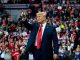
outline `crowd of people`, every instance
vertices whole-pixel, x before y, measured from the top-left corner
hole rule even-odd
[[[76,59],[80,60],[80,45],[79,47],[80,43],[80,40],[79,42],[80,38],[80,10],[74,6],[62,6],[58,5],[60,6],[54,5],[55,6],[51,5],[45,5],[44,3],[43,7],[43,11],[47,11],[48,14],[47,15],[48,22],[52,22],[49,24],[52,24],[57,27],[56,28],[57,33],[60,46],[59,51],[59,53],[60,59],[64,60],[64,58],[68,60],[68,57],[70,60],[73,59],[78,60]]]
[[[80,9],[73,6],[61,6],[46,4],[48,5],[43,4],[42,7],[43,9],[42,10],[47,12],[47,20],[46,18],[47,23],[54,25],[56,28],[58,38],[59,42],[59,59],[62,60],[66,59],[69,60],[73,59],[76,60],[80,60]],[[6,15],[0,16],[0,59],[7,60],[20,60],[19,56],[20,58],[20,56],[24,51],[27,44],[30,33],[30,31],[25,28],[23,24],[21,24],[21,20],[27,19],[30,24],[32,24],[36,21],[36,17],[32,17],[35,15],[31,15],[31,12],[30,14],[26,11],[25,13],[24,10],[21,14],[21,15],[17,22],[14,21],[11,15]]]
[[[55,3],[53,4],[61,3],[66,4],[67,3],[76,4],[80,4],[80,1],[78,0],[37,0],[39,1],[35,0],[0,0],[0,3],[4,3],[13,4],[19,3],[17,4],[21,3],[19,4],[31,3],[39,3],[43,2],[48,3]]]
[[[41,0],[36,1],[38,0],[0,0],[0,3],[12,4],[16,4],[16,3],[20,4],[24,4],[29,3],[27,4],[32,3],[38,3],[36,4],[41,3]]]
[[[12,58],[13,56],[13,60],[20,60],[18,59],[20,55],[23,51],[23,50],[25,47],[27,43],[29,37],[29,33],[26,28],[25,28],[21,25],[19,23],[15,23],[11,18],[11,16],[6,17],[8,16],[2,16],[1,18],[0,16],[1,21],[0,19],[0,58],[4,59],[3,58],[6,60],[12,60]]]

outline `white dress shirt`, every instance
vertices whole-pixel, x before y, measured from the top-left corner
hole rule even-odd
[[[42,24],[42,37],[43,35],[46,24],[46,22]],[[37,46],[37,35],[36,38],[35,46]]]

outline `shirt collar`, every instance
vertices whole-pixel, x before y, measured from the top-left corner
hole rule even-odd
[[[45,22],[41,25],[44,26],[46,25],[46,22]]]

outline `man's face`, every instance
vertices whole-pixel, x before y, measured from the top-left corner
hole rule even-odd
[[[43,23],[45,20],[45,16],[42,14],[37,14],[37,22],[39,23]]]

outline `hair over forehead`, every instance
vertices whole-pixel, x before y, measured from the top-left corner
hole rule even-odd
[[[41,15],[46,16],[46,12],[39,12],[35,15]]]

